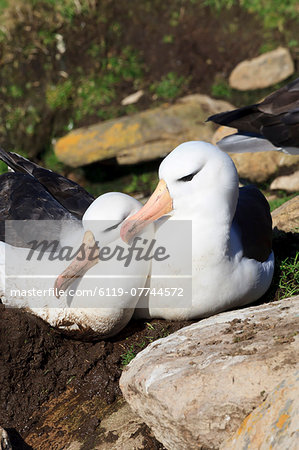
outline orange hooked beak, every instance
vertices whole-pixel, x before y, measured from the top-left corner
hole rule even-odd
[[[120,235],[124,242],[129,243],[135,235],[139,233],[145,226],[161,217],[162,216],[172,211],[173,207],[172,203],[172,199],[170,195],[165,180],[160,180],[155,190],[149,199],[143,207],[135,214],[127,219],[123,224],[120,231]]]
[[[58,299],[61,291],[66,291],[69,286],[73,283],[75,279],[83,277],[86,272],[91,268],[98,263],[99,259],[99,249],[96,244],[95,239],[91,231],[85,232],[83,240],[78,254],[68,267],[58,276],[55,282],[54,289],[55,294]]]

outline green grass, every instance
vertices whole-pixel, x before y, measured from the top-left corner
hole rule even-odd
[[[48,85],[46,89],[46,102],[48,106],[49,106],[51,110],[60,109],[66,109],[70,106],[71,102],[71,98],[74,88],[72,80],[68,79],[55,85]]]
[[[219,12],[224,9],[228,10],[237,5],[247,12],[258,15],[263,22],[265,28],[271,29],[276,28],[283,31],[287,22],[292,19],[298,19],[298,1],[296,0],[239,0],[204,0],[203,3],[208,6]]]
[[[157,336],[156,331],[155,324],[147,322],[146,325],[146,330],[148,334],[144,336],[142,341],[131,344],[121,356],[121,363],[123,367],[127,365],[134,359],[137,354],[151,343],[157,339],[165,337],[169,335],[169,332],[163,328],[159,332]],[[151,336],[151,333],[154,333],[154,336]]]
[[[220,81],[214,83],[211,88],[211,92],[212,96],[227,99],[231,99],[232,93],[232,88],[231,88],[226,80],[218,80]]]
[[[279,193],[279,197],[275,198],[276,199],[269,200],[270,210],[271,212],[276,209],[289,200],[290,200],[299,194],[299,193],[288,194],[284,191],[280,191]]]
[[[280,268],[281,274],[279,282],[279,287],[282,291],[280,297],[280,298],[284,298],[292,296],[299,294],[299,251],[294,258],[289,257],[280,262]]]
[[[125,353],[121,355],[121,362],[122,366],[125,366],[129,364],[131,360],[135,358],[136,354],[135,349],[134,351],[135,347],[132,343],[129,348]]]
[[[138,87],[138,82],[142,81],[143,73],[143,63],[138,53],[129,47],[125,47],[119,55],[111,56],[105,58],[101,57],[101,69],[94,74],[80,78],[77,90],[73,102],[74,116],[77,121],[81,120],[86,116],[96,114],[98,117],[106,119],[109,113],[107,110],[103,117],[103,107],[110,105],[116,97],[117,93],[117,85],[122,82],[131,82]],[[90,51],[94,52],[99,51],[100,47],[93,47]]]
[[[155,82],[151,84],[150,88],[150,92],[157,96],[158,99],[171,100],[179,96],[182,92],[184,88],[187,84],[189,80],[182,76],[180,76],[173,72],[170,72],[164,76],[159,82]]]

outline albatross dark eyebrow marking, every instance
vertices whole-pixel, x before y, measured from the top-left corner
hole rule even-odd
[[[177,181],[181,181],[186,182],[191,181],[194,177],[200,170],[199,168],[198,170],[197,170],[190,174],[182,177],[177,180]]]
[[[113,230],[117,228],[123,221],[124,220],[123,218],[120,222],[114,225],[112,225],[112,226],[105,229],[104,232],[108,232]]]

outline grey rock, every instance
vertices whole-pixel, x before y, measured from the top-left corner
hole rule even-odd
[[[270,186],[271,191],[272,190],[279,189],[284,190],[288,192],[294,192],[299,191],[299,170],[296,171],[290,175],[280,176],[273,180],[273,181]]]
[[[265,53],[250,60],[246,60],[238,64],[232,72],[229,78],[229,82],[230,86],[241,91],[265,88],[284,80],[294,73],[294,64],[290,53],[287,48],[280,47],[272,51]]]
[[[273,228],[277,227],[276,228],[285,232],[294,232],[299,229],[299,196],[297,196],[292,199],[286,202],[278,208],[273,211],[271,215],[272,215]]]
[[[131,362],[121,378],[120,385],[125,398],[131,407],[153,431],[156,437],[167,449],[176,450],[206,448],[217,448],[237,430],[246,416],[274,389],[276,385],[292,371],[299,367],[298,355],[299,343],[298,327],[299,323],[299,296],[268,304],[220,314],[198,322],[152,344],[143,351]]]

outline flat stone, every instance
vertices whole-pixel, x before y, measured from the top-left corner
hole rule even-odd
[[[266,88],[284,80],[294,73],[294,64],[290,53],[287,48],[280,47],[272,51],[263,54],[250,60],[246,60],[238,64],[232,72],[229,78],[229,83],[231,87],[242,91]]]
[[[266,450],[270,449],[275,450],[279,450],[283,449],[294,450],[298,450],[299,436],[299,371],[297,371],[286,378],[282,380],[260,405],[243,421],[240,427],[234,435],[220,447],[223,450],[237,450],[250,448],[253,449]]]
[[[156,437],[168,450],[189,450],[201,448],[217,448],[230,437],[240,426],[242,422],[281,381],[299,367],[298,355],[299,347],[299,296],[276,302],[224,313],[203,320],[155,342],[139,353],[122,374],[120,385],[125,398],[131,407],[153,431]]]
[[[74,130],[57,141],[55,148],[55,152],[59,160],[72,167],[77,167],[97,161],[115,157],[120,164],[131,164],[166,156],[171,150],[184,141],[193,140],[201,140],[210,141],[214,132],[214,124],[204,122],[209,115],[234,108],[229,103],[219,100],[214,100],[204,95],[197,94],[180,99],[173,105],[166,104],[160,107],[133,115],[107,121],[87,127]]]
[[[276,228],[285,232],[294,232],[299,229],[299,196],[297,196],[292,199],[286,202],[278,208],[271,213],[272,217],[273,228],[276,227]]]
[[[270,187],[271,190],[275,190],[279,189],[284,190],[288,192],[295,192],[299,191],[299,170],[298,170],[290,175],[277,177],[271,184]]]
[[[123,99],[121,102],[122,105],[125,106],[132,104],[137,103],[144,94],[144,91],[142,90],[140,90],[136,92],[131,94]]]

